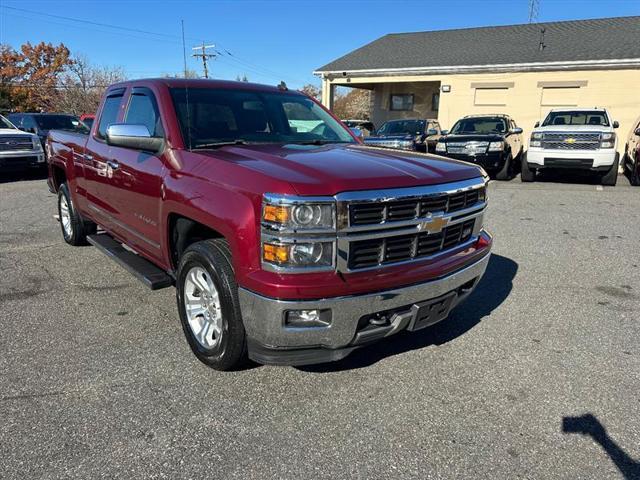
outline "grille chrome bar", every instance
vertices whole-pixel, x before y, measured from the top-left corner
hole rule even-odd
[[[355,272],[432,259],[462,246],[469,245],[478,238],[483,222],[483,216],[486,205],[486,184],[484,179],[477,178],[464,181],[441,185],[372,191],[343,193],[336,196],[338,212],[337,247],[337,268],[343,272]],[[354,219],[366,222],[359,225]],[[352,205],[358,205],[359,209],[351,209]]]

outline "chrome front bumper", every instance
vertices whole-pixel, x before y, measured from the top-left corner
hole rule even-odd
[[[444,277],[414,285],[375,293],[307,301],[288,301],[268,298],[242,288],[239,289],[239,297],[244,324],[249,341],[249,356],[260,363],[291,364],[318,363],[342,358],[360,345],[392,335],[407,328],[412,318],[411,307],[417,303],[433,299],[457,290],[457,295],[452,307],[467,297],[476,286],[486,269],[490,258],[489,253],[473,264]],[[332,323],[326,327],[291,328],[285,325],[285,317],[287,310],[330,309],[332,313]],[[398,310],[391,315],[387,324],[377,328],[358,331],[360,321],[363,317],[391,310]],[[302,349],[307,353],[311,350],[325,351],[326,355],[306,355],[301,359],[297,357],[281,358],[274,353]],[[345,354],[338,355],[330,353],[342,348]],[[271,353],[262,355],[266,351]]]

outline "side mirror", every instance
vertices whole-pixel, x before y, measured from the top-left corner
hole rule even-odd
[[[619,123],[618,121],[614,121],[613,124],[613,128],[615,129],[619,128]]]
[[[364,136],[364,135],[361,129],[354,127],[350,129],[353,135],[357,137],[358,139],[363,140]]]
[[[537,121],[534,126],[534,128],[536,128],[540,126],[540,122],[538,121]]]
[[[441,134],[444,136],[449,134],[449,130],[443,130],[442,129]]]
[[[640,127],[638,128],[636,128],[634,132],[635,135],[640,136]]]
[[[515,134],[522,134],[524,129],[517,127],[510,130],[510,133]]]
[[[106,135],[106,140],[109,145],[140,150],[154,152],[159,152],[163,145],[164,139],[160,137],[152,137],[148,129],[145,125],[137,124],[112,124],[107,128]]]
[[[437,129],[428,129],[427,132],[427,136],[431,136],[439,134],[438,133]]]

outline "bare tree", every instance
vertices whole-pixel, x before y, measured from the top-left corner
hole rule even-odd
[[[164,78],[179,78],[196,79],[201,78],[196,71],[188,69],[187,68],[186,72],[182,71],[178,73],[165,73],[161,75]]]
[[[101,98],[106,88],[110,85],[126,78],[124,70],[120,67],[112,67],[106,66],[98,67],[92,66],[85,56],[79,55],[74,58],[61,82],[59,100],[57,106],[57,110],[79,115],[83,113],[94,113],[97,109]]]
[[[308,95],[317,100],[321,100],[321,91],[319,87],[315,85],[311,84],[306,84],[299,90],[302,92]]]
[[[361,119],[366,120],[370,119],[371,113],[371,94],[370,90],[354,88],[345,94],[336,93],[333,105],[333,111],[340,119]]]

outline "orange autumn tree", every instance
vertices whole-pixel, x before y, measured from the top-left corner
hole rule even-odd
[[[18,52],[8,45],[3,45],[0,49],[0,95],[1,107],[19,111],[51,111],[57,103],[59,95],[58,89],[61,76],[72,63],[69,50],[63,43],[56,46],[50,43],[41,42],[34,45],[27,41]]]

